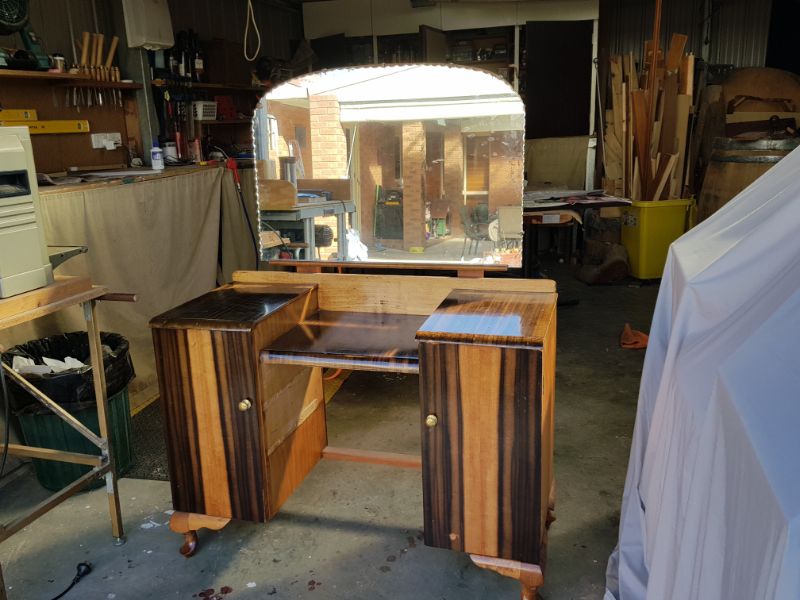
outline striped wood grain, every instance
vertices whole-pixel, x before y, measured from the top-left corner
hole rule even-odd
[[[541,443],[542,351],[538,348],[517,348],[432,342],[420,342],[420,390],[422,409],[424,526],[427,545],[475,554],[537,564],[542,557],[540,549],[543,540],[542,513],[548,506],[542,504],[542,482],[543,453]],[[423,421],[429,413],[437,416],[438,424],[431,429]]]

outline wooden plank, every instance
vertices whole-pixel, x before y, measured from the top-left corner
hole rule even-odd
[[[635,149],[639,174],[639,182],[640,190],[643,197],[647,197],[649,188],[651,184],[651,167],[649,154],[650,142],[650,126],[648,104],[643,90],[637,90],[631,93],[631,99],[634,131]]]
[[[481,276],[486,272],[504,272],[508,271],[508,266],[503,264],[494,264],[490,265],[465,263],[457,261],[445,262],[412,262],[399,260],[339,261],[284,259],[269,260],[270,265],[281,267],[293,267],[298,269],[302,268],[306,272],[312,272],[309,269],[333,269],[339,272],[343,272],[349,269],[360,270],[371,270],[446,271],[473,272]],[[321,270],[315,270],[318,274]]]
[[[355,449],[326,446],[322,452],[322,457],[326,459],[342,461],[356,462],[401,468],[409,468],[418,470],[422,470],[422,457],[418,456],[387,452]]]
[[[684,50],[689,36],[678,33],[673,33],[667,55],[665,67],[668,75],[677,73],[682,63]]]
[[[259,179],[258,186],[258,196],[259,208],[262,210],[273,210],[290,209],[296,206],[297,202],[297,190],[289,181],[279,180]]]
[[[65,308],[98,298],[108,293],[108,289],[101,286],[94,286],[87,290],[67,295],[59,287],[53,290],[53,286],[59,286],[59,279],[81,279],[85,281],[73,284],[76,288],[84,289],[84,283],[90,280],[86,278],[57,278],[55,284],[9,298],[0,300],[0,312],[3,316],[0,320],[0,329],[4,329],[57,312]],[[15,311],[15,306],[27,307],[19,311]]]
[[[693,54],[683,56],[680,71],[680,94],[684,94],[693,97],[694,93],[695,57]]]
[[[45,287],[0,300],[0,322],[11,317],[34,310],[78,294],[92,290],[90,277],[67,277],[57,276],[54,283]]]
[[[663,155],[676,153],[678,152],[676,134],[677,136],[677,122],[678,84],[678,74],[672,74],[667,76],[664,82],[664,91],[662,96],[663,110],[663,117],[661,123],[661,133],[658,147],[658,151]]]
[[[277,283],[303,285],[318,285],[319,309],[329,310],[428,315],[432,313],[453,289],[494,291],[521,291],[533,293],[555,293],[555,284],[552,280],[536,279],[471,279],[424,276],[410,278],[402,275],[368,275],[324,273],[316,274],[307,274],[272,271],[236,271],[233,275],[234,284],[256,284]]]
[[[45,460],[57,461],[92,466],[101,466],[104,462],[102,457],[79,453],[69,452],[51,449],[26,446],[17,444],[8,444],[8,451],[10,455]],[[0,440],[0,448],[4,444]]]
[[[662,199],[662,194],[666,188],[666,184],[671,178],[678,157],[675,153],[664,157],[662,159],[655,177],[652,197],[648,199],[654,200],[658,200]]]
[[[689,95],[682,94],[677,97],[676,116],[676,146],[678,154],[670,191],[670,197],[677,198],[683,197],[683,184],[687,168],[686,161],[688,150],[689,120],[691,111],[692,97]]]

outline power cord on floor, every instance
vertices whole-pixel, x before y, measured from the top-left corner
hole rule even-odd
[[[76,575],[73,579],[69,586],[60,594],[53,598],[53,600],[58,600],[65,596],[80,580],[91,572],[92,568],[91,564],[86,562],[82,562],[77,565],[77,570]]]

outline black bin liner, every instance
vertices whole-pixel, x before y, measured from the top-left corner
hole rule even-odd
[[[96,405],[87,331],[77,331],[31,341],[14,347],[3,353],[2,361],[11,367],[14,355],[32,359],[38,364],[43,364],[42,357],[63,360],[70,356],[86,364],[85,368],[43,375],[24,375],[28,381],[61,406],[69,411],[76,411]],[[106,393],[109,398],[125,389],[135,375],[130,353],[128,340],[121,335],[114,333],[100,332],[103,349],[103,362],[107,387]],[[12,411],[19,412],[43,414],[52,412],[11,379],[7,379]]]

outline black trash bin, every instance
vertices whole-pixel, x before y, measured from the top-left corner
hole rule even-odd
[[[120,476],[129,470],[132,463],[131,422],[128,392],[128,385],[135,375],[127,339],[116,333],[101,333],[103,360],[109,403],[108,421],[117,471]],[[19,386],[12,380],[7,380],[11,406],[18,419],[25,445],[89,454],[100,455],[99,449]],[[28,381],[69,412],[99,436],[99,424],[93,383],[92,366],[75,370],[39,376],[26,376]],[[41,364],[44,357],[62,360],[70,356],[88,365],[90,361],[88,334],[84,332],[73,332],[32,341],[12,348],[3,354],[3,361],[11,367],[14,356],[23,356]],[[89,466],[45,460],[33,460],[38,480],[46,489],[59,490],[91,470]],[[89,487],[102,486],[101,478]]]

